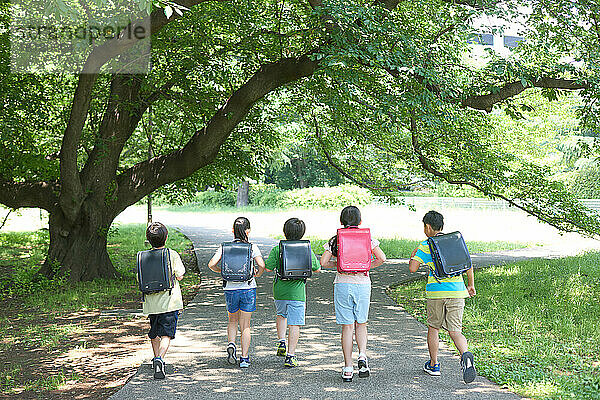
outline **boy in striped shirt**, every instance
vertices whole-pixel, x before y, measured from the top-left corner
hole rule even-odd
[[[447,330],[461,356],[461,365],[464,382],[471,383],[476,377],[473,354],[468,351],[467,341],[462,332],[462,321],[465,302],[465,298],[475,296],[474,275],[472,268],[467,271],[468,286],[465,286],[462,275],[448,278],[438,279],[433,275],[434,266],[427,240],[425,240],[413,251],[409,264],[409,270],[415,274],[421,264],[425,264],[429,271],[426,287],[427,309],[427,321],[428,329],[427,340],[430,358],[425,364],[423,368],[426,373],[433,376],[440,376],[440,365],[437,358],[439,346],[439,331],[441,327]],[[443,216],[438,211],[428,211],[423,218],[425,236],[429,238],[440,234],[443,228]]]

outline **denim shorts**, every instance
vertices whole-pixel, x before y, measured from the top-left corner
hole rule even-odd
[[[334,286],[334,300],[337,324],[343,324],[366,323],[368,319],[371,291],[371,284],[337,283]]]
[[[225,296],[228,313],[234,313],[240,310],[247,312],[252,312],[256,311],[256,287],[251,289],[247,289],[225,290]]]
[[[153,339],[157,337],[165,337],[167,336],[174,340],[178,319],[179,311],[173,311],[165,313],[157,314],[150,314],[149,317],[151,327],[148,333],[149,338]]]
[[[304,301],[290,300],[274,300],[275,304],[276,310],[277,315],[282,317],[287,318],[287,325],[305,325],[305,314],[306,304]]]

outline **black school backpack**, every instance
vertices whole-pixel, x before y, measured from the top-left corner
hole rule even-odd
[[[452,232],[454,233],[442,234],[427,239],[434,266],[433,274],[436,279],[441,279],[460,275],[472,268],[472,264],[469,252],[464,241],[462,234],[459,232]]]
[[[282,240],[279,244],[279,250],[280,262],[277,271],[278,278],[286,280],[301,279],[305,280],[312,276],[312,254],[309,240]]]
[[[224,281],[240,282],[249,281],[254,277],[254,267],[252,259],[252,244],[240,241],[222,243],[221,274]]]
[[[169,249],[163,248],[161,249],[154,249],[137,252],[137,271],[139,283],[139,288],[143,295],[169,290],[169,295],[174,285],[174,276],[171,265]]]

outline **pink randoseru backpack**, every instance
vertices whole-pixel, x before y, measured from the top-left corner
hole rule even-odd
[[[371,238],[370,229],[366,228],[348,227],[350,228],[341,228],[337,230],[338,249],[337,264],[337,268],[338,272],[349,273],[363,273],[369,271],[371,264],[372,253],[371,244]]]

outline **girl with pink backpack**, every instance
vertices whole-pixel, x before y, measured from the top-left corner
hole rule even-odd
[[[357,228],[362,222],[360,210],[354,206],[347,206],[341,211],[340,220],[343,228],[338,229],[337,235],[331,238],[324,246],[325,251],[321,257],[320,262],[322,267],[336,267],[337,271],[334,283],[334,300],[337,324],[342,325],[341,341],[345,365],[342,370],[342,378],[344,382],[351,382],[354,372],[352,360],[353,338],[354,332],[359,352],[358,361],[358,373],[361,378],[368,377],[370,373],[366,356],[367,336],[367,324],[371,291],[371,283],[368,270],[383,264],[387,260],[384,252],[380,249],[378,240],[371,238],[369,229]]]

